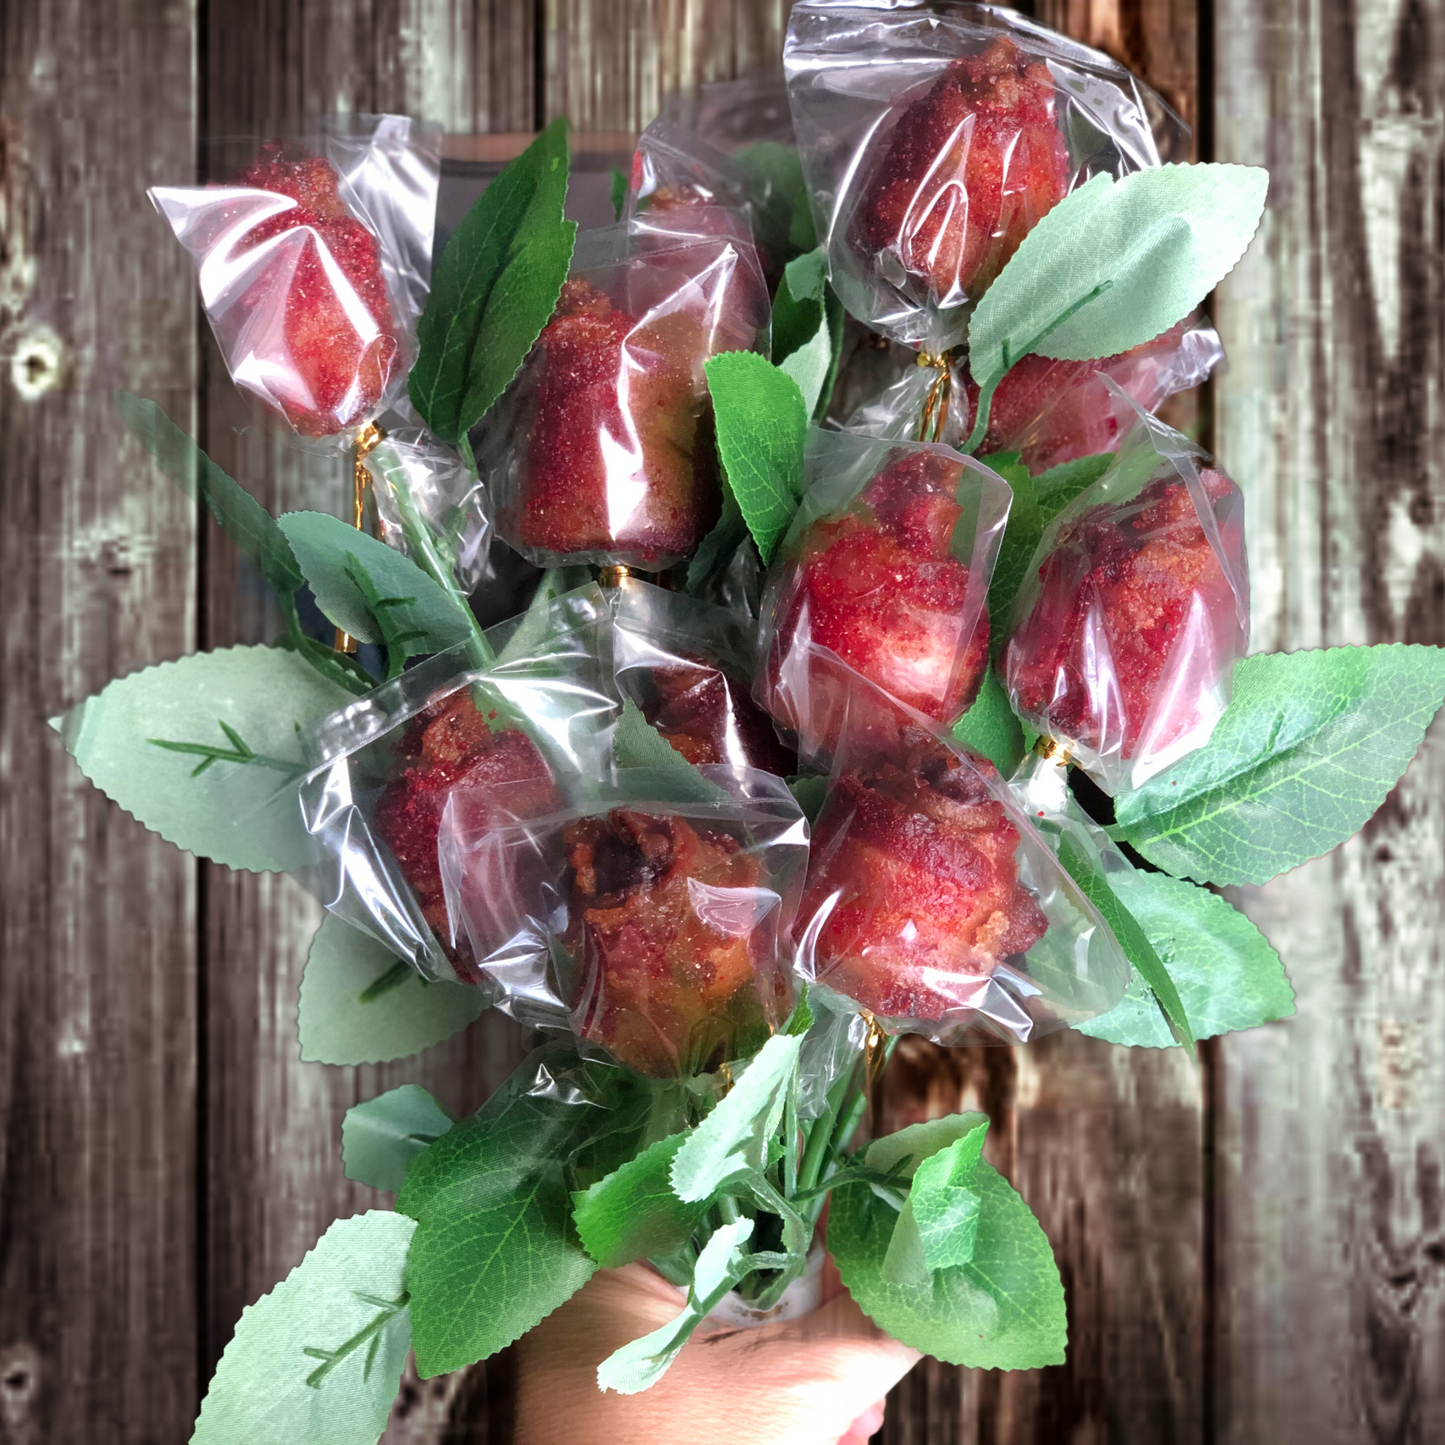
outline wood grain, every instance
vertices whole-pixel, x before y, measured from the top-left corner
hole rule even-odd
[[[0,427],[4,442],[0,568],[7,587],[0,711],[0,1400],[0,1441],[184,1439],[195,1405],[195,865],[111,805],[83,780],[44,721],[119,675],[187,651],[195,644],[195,518],[181,495],[118,433],[108,394],[121,376],[193,421],[196,362],[192,284],[154,243],[146,185],[194,173],[193,11],[188,3],[107,5],[61,0],[53,4],[0,7]]]
[[[1262,236],[1223,290],[1216,316],[1236,364],[1218,392],[1217,445],[1224,463],[1245,480],[1254,577],[1253,646],[1268,649],[1385,641],[1445,642],[1445,455],[1442,451],[1441,105],[1445,98],[1439,50],[1445,7],[1433,0],[1291,0],[1266,10],[1226,0],[1217,7],[1217,145],[1220,159],[1266,160],[1274,177]],[[1439,1439],[1445,1420],[1440,1340],[1445,989],[1440,948],[1445,914],[1445,752],[1438,732],[1361,838],[1244,899],[1281,951],[1300,996],[1298,1019],[1224,1042],[1220,1150],[1218,1438],[1229,1441],[1408,1442]]]

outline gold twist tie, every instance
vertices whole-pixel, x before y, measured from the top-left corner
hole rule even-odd
[[[1072,763],[1073,755],[1068,746],[1046,735],[1039,737],[1034,748],[1035,753],[1046,761],[1051,761],[1066,767]]]
[[[597,580],[599,585],[604,588],[612,588],[619,587],[632,573],[630,568],[621,564],[615,564],[600,567]]]
[[[952,369],[950,363],[950,355],[947,351],[938,353],[921,350],[916,361],[920,367],[932,368],[938,371],[928,390],[922,411],[918,431],[918,440],[924,442],[941,442],[945,430],[951,401],[952,385]]]
[[[868,1033],[865,1043],[866,1079],[867,1087],[870,1091],[877,1080],[886,1058],[886,1045],[887,1035],[870,1010],[862,1010],[862,1016],[866,1020]]]
[[[353,525],[359,531],[365,531],[365,505],[370,479],[364,460],[385,438],[386,432],[375,423],[371,421],[358,433],[353,446],[353,484],[354,492]],[[357,641],[340,628],[336,628],[334,646],[336,651],[353,654],[357,651]]]

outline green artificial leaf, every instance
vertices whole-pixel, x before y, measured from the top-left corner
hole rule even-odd
[[[614,220],[621,221],[629,187],[629,182],[627,174],[619,168],[614,166],[610,172],[610,197],[614,211]]]
[[[285,536],[267,510],[222,469],[152,401],[118,391],[115,404],[127,426],[155,458],[162,470],[187,496],[204,504],[214,519],[258,569],[279,598],[290,599],[303,584],[303,576]]]
[[[672,801],[715,802],[728,796],[726,792],[703,775],[696,766],[681,755],[647,720],[634,701],[624,698],[622,711],[614,732],[614,756],[620,769],[643,769],[655,772],[664,783]]]
[[[1430,646],[1390,644],[1252,656],[1236,664],[1232,700],[1205,746],[1115,801],[1121,834],[1150,861],[1172,873],[1218,884],[1262,883],[1343,843],[1367,822],[1405,771],[1445,696],[1445,650]]]
[[[562,218],[568,183],[566,121],[559,117],[484,190],[450,239],[436,267],[426,307],[417,325],[418,355],[407,383],[411,401],[432,432],[448,444],[457,445],[504,391],[553,312],[570,264],[576,226]]]
[[[815,824],[827,797],[829,781],[825,776],[805,776],[799,775],[788,779],[787,784],[810,826]]]
[[[467,640],[472,630],[447,592],[405,555],[332,516],[316,512],[284,513],[278,521],[325,617],[362,643],[386,642],[388,634],[402,642],[407,656],[442,652]],[[383,599],[387,617],[381,618],[368,600],[368,592]],[[364,573],[369,589],[357,581],[358,570]]]
[[[275,1289],[244,1310],[204,1398],[191,1443],[201,1445],[374,1445],[386,1427],[411,1342],[406,1286],[408,1250],[415,1226],[412,1220],[392,1212],[374,1211],[333,1223],[305,1258]]]
[[[685,1308],[675,1319],[656,1330],[619,1348],[597,1368],[598,1388],[630,1395],[647,1389],[659,1381],[696,1328],[736,1284],[749,1267],[742,1248],[754,1231],[754,1221],[745,1217],[719,1227],[700,1251]]]
[[[807,983],[800,983],[795,1004],[782,1030],[785,1035],[802,1037],[807,1035],[815,1021],[814,1013],[809,1001]]]
[[[827,410],[840,364],[843,332],[843,308],[827,284],[826,259],[821,249],[814,249],[788,263],[774,300],[772,327],[772,350],[774,362],[799,385],[809,416],[819,421]]]
[[[1261,222],[1268,182],[1267,171],[1235,164],[1169,165],[1138,171],[1116,181],[1106,174],[1096,176],[1060,202],[1034,227],[975,308],[969,325],[969,365],[981,389],[995,383],[1021,357],[1033,351],[1055,359],[1084,360],[1116,355],[1157,337],[1196,307],[1241,258]]]
[[[397,1208],[419,1221],[408,1265],[417,1368],[423,1379],[464,1367],[504,1349],[580,1289],[596,1268],[575,1234],[565,1161],[596,1133],[615,1127],[607,1100],[580,1098],[575,1088],[537,1090],[538,1071],[577,1057],[563,1045],[552,1045],[529,1058],[476,1116],[459,1123],[411,1162]]]
[[[765,140],[743,149],[732,158],[748,176],[761,230],[771,237],[786,239],[794,250],[805,252],[817,247],[817,239],[813,233],[811,213],[799,152],[795,146]]]
[[[1100,479],[1117,460],[1113,453],[1101,453],[1078,458],[1046,470],[1033,479],[1041,529],[1046,527],[1079,495]]]
[[[1006,636],[1014,599],[1027,575],[1030,561],[1042,535],[1043,525],[1034,482],[1027,468],[1022,465],[1016,452],[994,454],[980,459],[1007,482],[1013,494],[1008,519],[988,593],[991,651],[997,656]]]
[[[977,1162],[972,1185],[979,1198],[972,1255],[965,1264],[942,1268],[928,1276],[927,1283],[894,1284],[884,1276],[883,1266],[899,1213],[865,1183],[848,1183],[833,1192],[828,1225],[828,1243],[846,1288],[863,1311],[893,1338],[946,1362],[982,1368],[1030,1369],[1063,1362],[1067,1335],[1064,1292],[1049,1242],[1024,1201],[987,1162]]]
[[[1112,879],[1116,892],[1146,933],[1178,989],[1194,1038],[1202,1039],[1275,1021],[1294,1013],[1294,996],[1278,955],[1251,921],[1216,893],[1162,874],[1140,872]],[[1113,1043],[1139,1047],[1169,1047],[1176,1042],[1151,990],[1135,975],[1120,1003],[1107,1013],[1077,1026],[1081,1032]]]
[[[796,382],[761,356],[748,352],[727,352],[711,358],[705,368],[714,409],[718,447],[731,489],[765,564],[770,562],[774,548],[791,521],[804,491],[804,445],[808,422],[807,408]]]
[[[1022,728],[1010,705],[1007,693],[994,668],[990,667],[985,675],[974,703],[952,728],[953,736],[972,751],[991,761],[1005,779],[1012,776],[1026,752]]]
[[[1058,856],[1060,864],[1107,923],[1132,967],[1153,992],[1179,1040],[1193,1059],[1194,1041],[1189,1020],[1175,984],[1145,931],[1113,890],[1102,869],[1080,842],[1066,832],[1059,837]]]
[[[988,1127],[987,1119],[981,1119],[974,1127],[943,1148],[912,1164],[911,1187],[896,1222],[882,1266],[883,1278],[891,1284],[924,1284],[932,1272],[969,1263],[976,1240],[980,1195],[973,1183]]]
[[[977,1112],[966,1112],[914,1124],[871,1142],[864,1152],[864,1160],[869,1168],[885,1173],[897,1170],[902,1179],[911,1180],[920,1164],[966,1139],[988,1124],[987,1116]]]
[[[688,1136],[682,1133],[663,1138],[589,1189],[573,1194],[575,1226],[585,1248],[600,1267],[613,1268],[650,1256],[663,1257],[682,1250],[707,1211],[710,1200],[685,1203],[678,1198],[671,1185],[671,1164]]]
[[[252,871],[293,871],[310,860],[313,846],[302,819],[296,786],[305,768],[304,737],[330,713],[352,700],[349,693],[320,675],[291,650],[243,645],[156,665],[115,681],[53,723],[83,773],[122,809],[180,849],[228,866]]]
[[[722,571],[749,535],[747,526],[732,490],[724,478],[722,482],[722,504],[719,520],[702,540],[688,567],[686,589],[691,595],[698,595],[716,573]]]
[[[677,1196],[686,1203],[709,1200],[726,1185],[763,1175],[770,1162],[770,1145],[778,1132],[787,1097],[796,1073],[802,1037],[779,1034],[771,1037],[742,1073],[731,1090],[683,1143],[672,1165],[672,1183]]]
[[[344,1065],[386,1062],[412,1055],[456,1034],[486,1011],[487,1003],[479,989],[452,982],[429,982],[377,940],[328,913],[312,942],[301,984],[298,1020],[302,1061]]]
[[[397,1194],[402,1189],[407,1165],[415,1156],[451,1129],[456,1117],[422,1087],[408,1083],[347,1110],[342,1123],[342,1158],[346,1178]]]

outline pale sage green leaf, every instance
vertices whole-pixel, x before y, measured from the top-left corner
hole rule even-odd
[[[351,694],[320,675],[293,651],[262,646],[243,646],[196,654],[154,666],[114,681],[54,723],[82,772],[123,810],[176,846],[209,860],[249,871],[294,871],[310,860],[312,843],[304,827],[297,789],[306,761],[304,739],[327,715],[351,701]]]
[[[1219,894],[1164,874],[1139,872],[1111,877],[1115,891],[1147,934],[1179,992],[1195,1039],[1253,1027],[1293,1014],[1295,998],[1278,955],[1251,921]],[[1081,1032],[1119,1044],[1141,1047],[1170,1047],[1176,1042],[1153,994],[1136,973],[1121,1000],[1111,1011],[1077,1026]]]
[[[480,1016],[488,1006],[480,990],[457,983],[425,981],[411,966],[400,961],[384,944],[328,913],[312,942],[301,983],[298,1022],[302,1060],[343,1066],[385,1062],[413,1055],[456,1034]]]
[[[408,656],[441,652],[466,640],[472,631],[453,598],[417,565],[390,546],[328,514],[313,512],[284,513],[278,520],[321,610],[329,620],[361,642],[383,642],[384,634],[355,575],[358,568],[365,573],[373,593],[386,601],[391,634],[405,637]]]
[[[1176,875],[1219,884],[1259,883],[1332,850],[1364,826],[1405,771],[1445,697],[1445,650],[1431,646],[1387,644],[1254,656],[1235,665],[1232,700],[1205,746],[1116,800],[1116,816],[1124,837],[1150,861]]]
[[[976,307],[969,326],[969,364],[980,386],[1003,375],[1013,363],[1032,350],[1051,358],[1081,360],[1113,356],[1155,338],[1193,310],[1239,261],[1259,226],[1269,182],[1266,171],[1236,164],[1171,165],[1138,171],[1116,181],[1106,174],[1094,177],[1059,203],[1033,228]]]
[[[710,1199],[726,1185],[762,1175],[770,1163],[770,1146],[778,1132],[788,1092],[793,1086],[802,1039],[798,1036],[774,1035],[751,1060],[730,1091],[685,1141],[673,1161],[671,1179],[678,1197],[687,1203]]]
[[[346,1178],[397,1194],[404,1182],[407,1163],[454,1125],[455,1116],[419,1085],[405,1084],[347,1110],[342,1123],[342,1159]]]
[[[191,1441],[195,1445],[372,1445],[385,1430],[411,1342],[406,1286],[408,1251],[416,1225],[408,1217],[383,1210],[335,1221],[304,1259],[275,1289],[244,1310],[207,1391]]]

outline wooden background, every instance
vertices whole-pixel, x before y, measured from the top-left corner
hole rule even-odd
[[[199,137],[327,107],[416,112],[459,132],[525,131],[564,111],[581,130],[628,131],[647,123],[665,89],[777,60],[787,0],[0,0],[0,629],[0,1443],[181,1442],[239,1310],[288,1271],[329,1221],[375,1202],[340,1174],[337,1125],[349,1104],[413,1078],[459,1109],[477,1105],[520,1055],[516,1030],[500,1017],[408,1064],[342,1071],[297,1062],[293,1002],[316,907],[288,883],[196,866],[104,802],[66,760],[43,720],[122,673],[196,648],[265,638],[269,621],[231,552],[117,432],[107,395],[117,383],[157,398],[269,503],[292,506],[335,482],[284,448],[231,430],[243,418],[198,316],[191,266],[151,212],[143,188],[195,177]],[[925,1363],[897,1390],[882,1438],[892,1443],[1390,1445],[1445,1440],[1445,748],[1436,737],[1363,838],[1242,901],[1279,946],[1301,997],[1297,1020],[1205,1047],[1202,1065],[1058,1035],[1030,1049],[945,1054],[907,1042],[887,1080],[884,1123],[975,1104],[995,1115],[994,1154],[1046,1224],[1069,1289],[1070,1362],[1042,1372],[993,1376]],[[1038,16],[1129,61],[1195,121],[1201,157],[1268,164],[1274,179],[1263,235],[1212,306],[1233,365],[1203,406],[1206,434],[1248,494],[1257,648],[1393,640],[1445,643],[1445,507],[1441,393],[1445,378],[1445,0],[1035,0]],[[461,1378],[408,1386],[387,1436],[392,1445],[508,1439],[506,1356]]]

